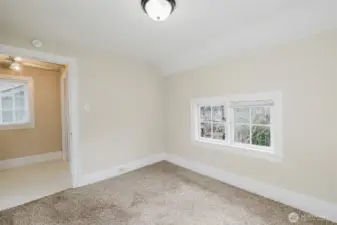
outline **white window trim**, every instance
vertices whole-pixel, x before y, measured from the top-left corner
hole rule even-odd
[[[244,155],[249,157],[265,159],[274,162],[280,162],[283,158],[282,135],[282,92],[269,92],[267,93],[245,94],[234,95],[222,97],[202,98],[191,100],[191,135],[193,144],[205,148],[233,153],[235,154]],[[271,108],[271,141],[272,147],[256,147],[249,145],[232,143],[232,138],[228,136],[234,135],[233,122],[233,115],[232,110],[229,106],[230,102],[243,101],[260,101],[272,100],[274,104]],[[227,110],[226,114],[228,119],[227,124],[227,141],[217,141],[202,139],[199,138],[199,114],[198,105],[215,105],[220,104],[225,104]]]
[[[26,83],[25,88],[27,88],[26,93],[27,93],[26,98],[26,102],[29,103],[25,106],[28,107],[28,122],[18,123],[4,124],[0,124],[0,130],[6,130],[25,129],[34,128],[35,126],[34,104],[34,94],[33,81],[32,77],[22,76],[16,76],[10,75],[0,74],[0,80],[3,79],[9,81],[17,82],[18,81]]]

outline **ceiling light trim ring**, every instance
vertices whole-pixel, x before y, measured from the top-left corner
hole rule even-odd
[[[154,0],[141,0],[141,4],[142,8],[147,15],[149,15],[149,13],[146,9],[146,5],[151,1],[156,1]],[[170,13],[171,15],[173,11],[174,11],[176,7],[176,1],[174,0],[163,0],[167,2],[171,5],[171,9]]]
[[[171,14],[173,12],[176,6],[176,1],[174,0],[167,0],[165,1],[169,2],[172,6]],[[151,0],[141,0],[141,4],[144,11],[145,12],[147,13],[145,8],[146,4]]]

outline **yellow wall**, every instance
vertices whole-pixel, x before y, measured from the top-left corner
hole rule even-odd
[[[62,147],[61,117],[60,84],[61,72],[48,71],[32,68],[23,68],[21,75],[25,76],[29,76],[33,78],[34,86],[34,95],[35,127],[30,129],[10,130],[0,130],[0,160],[10,159],[46,153],[50,152],[61,151]],[[8,74],[12,75],[10,70],[0,69],[0,74]]]

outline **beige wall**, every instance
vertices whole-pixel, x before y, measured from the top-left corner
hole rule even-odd
[[[80,171],[83,175],[114,167],[150,155],[163,152],[164,148],[163,143],[164,134],[163,123],[163,79],[158,72],[150,68],[119,56],[89,54],[73,48],[73,46],[51,44],[46,41],[41,51],[48,52],[59,55],[70,56],[76,58],[79,66],[79,118],[73,118],[79,120]],[[20,37],[16,35],[0,33],[0,43],[31,49],[30,38]],[[88,103],[92,106],[89,112],[85,111],[84,103]]]
[[[61,151],[62,147],[61,130],[60,85],[60,78],[61,74],[59,72],[49,71],[31,68],[23,68],[21,75],[32,77],[34,84],[34,95],[35,127],[30,129],[8,130],[0,130],[0,160],[10,159],[46,153],[50,152]],[[11,74],[11,70],[0,69],[0,74]]]
[[[240,57],[229,59],[224,59],[211,65],[167,77],[165,81],[166,99],[166,150],[170,153],[192,160],[220,168],[226,171],[245,176],[297,192],[309,195],[332,202],[337,202],[336,192],[337,188],[337,137],[336,120],[337,104],[337,31],[265,49]],[[229,153],[225,151],[218,151],[196,146],[191,143],[190,120],[190,103],[193,98],[264,92],[283,91],[283,145],[284,157],[282,163],[274,163],[261,159],[257,159]]]
[[[82,173],[88,173],[110,168],[116,166],[157,153],[161,153],[164,149],[163,144],[164,131],[163,126],[163,77],[148,68],[132,63],[112,59],[97,58],[79,59],[80,75],[80,88],[79,92],[80,104],[80,145],[82,168]],[[89,103],[91,108],[89,112],[84,111],[84,103]]]
[[[160,77],[158,72],[132,61],[108,55],[89,55],[67,46],[46,43],[42,51],[75,57],[79,66],[79,85],[80,167],[82,175],[102,170],[129,162],[132,160],[164,151],[171,153],[265,182],[330,201],[337,202],[336,189],[336,148],[337,144],[336,133],[336,70],[336,33],[330,33],[260,51],[243,57],[222,61],[209,66],[165,78]],[[284,158],[282,163],[273,163],[260,159],[255,159],[223,152],[192,146],[190,135],[190,100],[199,97],[208,97],[239,93],[249,93],[282,90],[284,97]],[[28,38],[6,34],[0,34],[0,42],[20,47],[31,48]],[[92,109],[88,112],[84,111],[84,103],[90,103]],[[166,129],[164,134],[164,120]]]

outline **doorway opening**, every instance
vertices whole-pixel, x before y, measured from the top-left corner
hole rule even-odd
[[[0,45],[0,139],[1,143],[0,152],[0,175],[2,186],[0,193],[0,210],[12,207],[73,187],[77,186],[79,172],[76,153],[78,136],[76,114],[77,82],[76,84],[77,68],[76,61],[70,58],[58,57],[38,52]],[[76,88],[71,90],[71,86]]]

